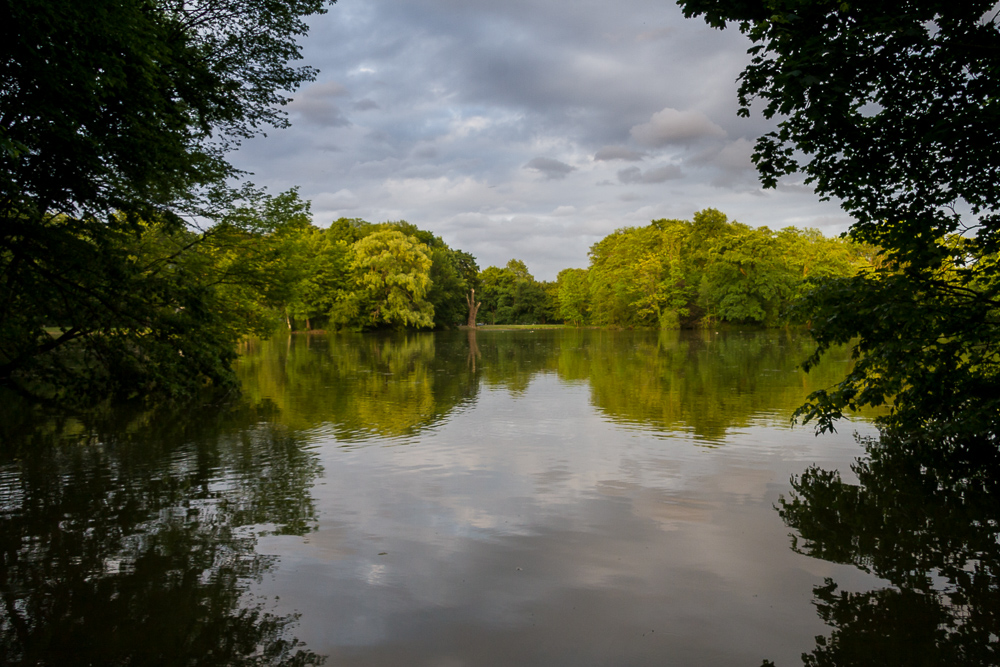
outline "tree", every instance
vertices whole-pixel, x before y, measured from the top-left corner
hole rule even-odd
[[[725,321],[776,325],[793,292],[796,278],[782,255],[775,235],[766,227],[751,229],[741,225],[742,229],[723,237],[713,249],[715,259],[705,271],[702,287],[702,296],[709,309]]]
[[[112,228],[103,230],[96,245],[88,225],[72,218],[56,217],[41,230],[45,234],[65,236],[59,244],[61,253],[35,259],[27,266],[13,257],[3,278],[21,289],[6,292],[8,316],[0,320],[0,377],[13,387],[36,396],[69,401],[115,396],[121,399],[145,394],[190,395],[206,383],[231,388],[235,380],[231,367],[237,342],[243,335],[267,331],[272,319],[261,296],[274,284],[264,230],[250,231],[223,220],[206,234],[198,234],[159,220],[137,221],[130,229]]]
[[[353,324],[365,328],[384,326],[429,328],[434,325],[434,307],[426,298],[431,285],[430,273],[432,262],[430,249],[414,237],[395,230],[386,229],[368,235],[354,244],[352,266],[357,287],[350,297],[354,319]]]
[[[557,292],[558,312],[563,321],[579,326],[587,320],[589,308],[589,294],[588,273],[587,269],[577,269],[570,268],[561,270],[557,276]]]
[[[469,294],[466,296],[468,312],[467,322],[467,326],[473,328],[477,328],[477,315],[479,310],[482,305],[482,301],[476,302],[475,289],[471,287]]]
[[[307,261],[304,271],[305,275],[292,308],[292,316],[304,319],[307,329],[312,329],[316,323],[324,321],[336,302],[351,288],[350,279],[350,245],[337,239],[327,230],[312,227],[306,240],[307,248]]]
[[[219,279],[224,286],[225,295],[230,301],[254,304],[261,312],[261,316],[273,320],[280,319],[291,330],[293,311],[299,311],[307,281],[317,270],[310,241],[314,228],[311,223],[310,203],[299,199],[296,188],[274,197],[261,197],[250,203],[235,208],[223,216],[210,237],[201,240],[201,244],[218,258]],[[220,236],[218,232],[224,229],[228,232]]]
[[[305,16],[324,11],[325,0],[194,0],[96,0],[82,4],[68,0],[3,0],[3,52],[0,59],[0,384],[28,390],[41,380],[63,386],[63,369],[76,379],[92,373],[131,388],[187,391],[204,382],[229,382],[233,377],[224,359],[233,355],[231,335],[190,340],[196,329],[171,329],[171,322],[196,311],[207,327],[224,328],[204,300],[213,280],[201,275],[191,288],[171,278],[181,265],[210,270],[203,256],[185,259],[212,234],[191,233],[184,220],[216,221],[238,201],[256,198],[251,188],[229,188],[226,182],[242,175],[224,160],[225,150],[270,126],[284,126],[284,93],[315,77],[313,69],[288,66],[300,54],[295,39],[306,32]],[[181,351],[187,363],[171,365],[172,383],[142,381],[140,375],[156,375],[158,364]],[[146,255],[146,264],[131,251],[157,238],[175,254]],[[163,356],[144,347],[159,336],[172,353]],[[142,360],[126,376],[114,360]],[[200,363],[188,355],[198,345],[206,356]]]
[[[324,11],[325,0],[292,0],[288,2],[225,0],[95,0],[84,5],[68,0],[4,0],[4,54],[0,63],[0,103],[5,151],[0,151],[3,196],[0,211],[8,222],[26,215],[25,225],[36,224],[50,213],[105,219],[119,213],[149,217],[192,204],[192,190],[238,173],[223,159],[223,150],[267,127],[288,124],[279,107],[287,101],[282,93],[315,76],[311,68],[291,68],[287,63],[300,57],[295,38],[308,31],[302,17]]]
[[[341,218],[334,222],[327,231],[330,238],[335,239],[343,247],[353,246],[366,237],[381,231],[397,231],[423,247],[430,253],[431,263],[429,275],[430,282],[425,298],[433,307],[434,327],[445,328],[457,325],[466,320],[466,300],[468,288],[476,286],[478,267],[473,256],[462,251],[452,249],[438,236],[403,220],[373,224],[360,219],[349,219]],[[338,285],[335,291],[327,293],[327,299],[334,301],[325,310],[334,313],[333,321],[342,326],[365,328],[373,325],[358,320],[358,295],[350,296],[351,291],[359,286],[352,284],[345,288]]]
[[[778,127],[758,140],[754,156],[764,186],[775,187],[781,178],[801,170],[822,198],[837,198],[855,220],[849,233],[856,240],[882,248],[876,266],[855,277],[821,282],[799,310],[812,323],[819,350],[810,363],[832,344],[854,340],[857,363],[845,380],[831,390],[817,392],[799,414],[826,429],[847,409],[890,402],[894,409],[881,423],[889,429],[935,434],[943,448],[997,447],[1000,428],[1000,267],[995,259],[1000,248],[1000,100],[996,93],[1000,59],[1000,35],[993,1],[900,0],[843,2],[679,0],[687,16],[701,15],[716,28],[734,20],[753,41],[751,63],[740,77],[740,114],[749,115],[752,100],[762,98],[764,117],[782,117]]]
[[[661,219],[641,228],[623,228],[603,239],[590,249],[591,265],[589,272],[591,295],[590,311],[595,322],[618,326],[657,326],[665,328],[678,328],[681,317],[688,314],[693,290],[689,272],[688,247],[691,224],[683,221]]]
[[[523,324],[544,323],[554,316],[555,309],[554,296],[548,292],[543,284],[536,281],[522,260],[510,259],[504,268],[488,267],[479,274],[478,281],[481,285],[481,305],[485,307],[492,324]]]

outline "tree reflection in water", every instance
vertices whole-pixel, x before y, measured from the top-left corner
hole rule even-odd
[[[310,530],[316,514],[308,492],[319,470],[315,457],[287,429],[262,424],[260,411],[243,407],[223,410],[209,406],[196,415],[159,410],[85,423],[64,419],[47,430],[4,428],[0,468],[0,665],[191,665],[304,665],[322,662],[287,634],[295,619],[269,614],[264,601],[250,597],[248,588],[272,566],[272,559],[254,551],[261,531],[300,535]]]
[[[817,648],[802,657],[805,665],[1000,665],[1000,543],[1000,461],[995,444],[986,440],[945,445],[884,433],[881,439],[866,440],[867,457],[853,465],[860,484],[845,484],[837,473],[812,467],[793,483],[794,492],[780,503],[779,511],[786,524],[797,531],[791,548],[800,553],[838,563],[851,564],[888,581],[890,587],[866,592],[843,592],[831,578],[814,590],[814,603],[821,618],[833,629],[829,637],[817,637]]]
[[[721,335],[705,331],[623,331],[599,330],[477,331],[280,337],[248,345],[237,368],[248,401],[273,401],[278,421],[298,431],[326,424],[342,442],[356,443],[375,437],[408,438],[442,422],[458,408],[473,404],[482,388],[503,389],[513,395],[523,395],[536,375],[553,373],[566,383],[587,383],[595,407],[615,422],[662,432],[691,432],[704,443],[722,444],[731,428],[744,428],[760,420],[788,428],[790,415],[812,391],[836,382],[849,360],[849,349],[834,349],[807,375],[798,366],[814,348],[810,338],[796,331],[762,331]]]

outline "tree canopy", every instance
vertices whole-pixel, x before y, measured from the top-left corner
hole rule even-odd
[[[547,289],[547,285],[536,280],[522,260],[510,259],[504,267],[489,266],[480,273],[482,308],[479,316],[493,324],[531,324],[551,322],[555,317],[555,300]]]
[[[260,211],[268,199],[248,186],[229,186],[241,174],[224,159],[226,150],[268,127],[284,125],[284,93],[315,77],[312,69],[288,64],[300,56],[296,39],[306,32],[305,16],[324,11],[325,0],[195,0],[97,0],[83,4],[66,0],[3,0],[3,48],[0,59],[0,383],[23,390],[72,384],[67,378],[88,380],[73,392],[128,395],[150,391],[189,393],[202,383],[230,384],[234,339],[253,329],[236,317],[225,322],[219,296],[231,269],[248,270],[266,259],[246,239],[268,232],[255,224],[263,218],[230,215],[238,208]],[[206,225],[222,221],[220,227],[201,234]],[[226,257],[237,248],[244,258]]]
[[[589,269],[560,272],[557,295],[560,312],[567,321],[611,326],[675,328],[722,322],[744,325],[773,326],[788,322],[788,310],[793,300],[819,277],[849,277],[868,262],[864,246],[842,239],[828,239],[815,230],[753,228],[733,220],[714,208],[696,212],[691,221],[658,219],[643,227],[623,227],[591,246]]]
[[[935,433],[944,447],[996,447],[1000,420],[1000,275],[996,258],[1000,245],[1000,128],[1000,98],[996,95],[1000,61],[1000,34],[993,0],[865,0],[845,2],[679,0],[687,16],[700,16],[719,29],[734,21],[753,42],[751,63],[740,77],[740,114],[749,115],[754,100],[762,100],[764,117],[782,119],[775,130],[758,139],[754,156],[764,185],[774,187],[782,177],[801,172],[821,197],[838,199],[855,220],[849,235],[882,250],[871,268],[855,276],[825,281],[808,294],[799,312],[813,323],[820,354],[832,344],[854,340],[857,363],[843,383],[815,394],[800,414],[827,429],[845,410],[890,402],[893,409],[883,426]]]
[[[211,186],[238,172],[224,160],[224,150],[270,126],[282,126],[288,123],[279,107],[287,101],[283,94],[314,78],[314,69],[288,65],[300,57],[296,39],[308,31],[302,17],[325,11],[326,0],[194,0],[97,0],[83,4],[69,0],[5,0],[0,94],[2,189],[0,212],[8,225],[21,218],[28,226],[53,213],[84,219],[122,215],[146,217],[192,211],[200,201],[194,188]]]

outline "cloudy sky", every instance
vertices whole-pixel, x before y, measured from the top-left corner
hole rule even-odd
[[[750,225],[816,227],[828,234],[843,232],[849,222],[836,204],[819,202],[811,190],[792,180],[775,191],[761,191],[749,159],[754,139],[772,126],[760,117],[737,118],[736,79],[746,62],[747,40],[736,30],[714,31],[699,20],[687,20],[670,0],[506,0],[341,0],[324,16],[313,18],[311,32],[303,43],[304,62],[321,70],[317,80],[297,91],[287,108],[292,126],[244,144],[232,161],[273,193],[295,186],[312,202],[315,224],[325,226],[338,217],[359,217],[372,222],[405,219],[441,236],[450,246],[473,253],[483,268],[519,257],[539,279],[553,279],[561,268],[586,266],[589,246],[619,227],[644,225],[656,217],[689,219],[695,211],[712,206]]]

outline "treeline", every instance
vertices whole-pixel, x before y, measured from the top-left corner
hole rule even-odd
[[[718,322],[772,326],[784,323],[788,306],[817,280],[850,276],[871,263],[875,249],[840,238],[826,238],[817,230],[753,228],[732,220],[713,208],[695,213],[692,221],[659,219],[642,228],[621,228],[591,247],[589,268],[561,270],[556,281],[537,281],[522,260],[512,259],[503,267],[490,266],[480,271],[472,254],[450,248],[440,237],[404,221],[373,224],[360,219],[339,219],[324,230],[305,221],[279,229],[274,240],[283,267],[276,273],[284,278],[283,298],[270,301],[289,329],[330,329],[360,331],[382,328],[446,328],[468,322],[470,292],[475,288],[478,307],[475,320],[488,324],[561,324],[625,327],[684,328]]]
[[[289,209],[306,206],[287,193],[276,211],[262,213],[271,232],[266,241],[273,253],[266,280],[248,281],[272,284],[255,296],[247,291],[240,298],[259,301],[262,307],[270,309],[272,322],[294,330],[444,329],[469,322],[469,303],[475,290],[475,322],[490,324],[539,324],[560,323],[619,327],[686,328],[720,322],[773,326],[787,322],[787,307],[817,280],[851,276],[872,260],[873,249],[839,238],[827,238],[815,230],[753,228],[731,220],[714,208],[696,212],[692,221],[659,219],[642,228],[621,228],[592,246],[588,269],[564,269],[555,281],[537,281],[522,260],[512,259],[503,267],[490,266],[480,271],[472,254],[450,248],[441,238],[406,221],[375,223],[341,217],[326,229],[314,226],[304,215],[289,215]]]
[[[33,393],[57,386],[75,393],[135,395],[148,392],[189,393],[200,383],[229,384],[236,343],[251,336],[267,336],[280,329],[298,330],[368,331],[382,329],[444,329],[467,323],[512,324],[568,323],[618,327],[683,328],[719,321],[771,325],[782,323],[786,306],[816,279],[851,276],[870,259],[868,249],[841,239],[828,239],[815,231],[756,229],[731,221],[713,208],[697,213],[692,221],[656,220],[646,227],[620,229],[591,247],[589,269],[564,269],[554,282],[537,281],[520,259],[480,270],[473,255],[450,247],[438,236],[404,221],[376,223],[342,217],[324,229],[313,225],[309,205],[293,190],[274,196],[255,196],[233,206],[204,232],[166,219],[135,220],[116,232],[64,216],[52,217],[43,228],[60,242],[28,269],[43,268],[59,280],[36,280],[9,255],[0,254],[0,287],[13,298],[5,300],[0,328],[0,367],[7,382]],[[87,240],[100,231],[101,245]]]
[[[271,285],[267,290],[244,294],[243,299],[258,300],[262,308],[269,310],[272,323],[296,330],[326,329],[362,331],[384,328],[426,329],[451,327],[465,322],[467,317],[467,295],[476,283],[479,269],[472,255],[449,247],[440,237],[404,221],[370,223],[360,219],[340,218],[326,228],[315,227],[307,218],[291,219],[286,216],[286,222],[272,227],[274,231],[263,240],[271,249]]]
[[[839,238],[826,238],[817,230],[753,228],[734,221],[715,209],[706,209],[695,214],[692,221],[659,219],[644,227],[621,228],[591,247],[589,268],[562,270],[555,283],[536,282],[522,262],[513,259],[503,268],[489,267],[479,275],[483,293],[479,321],[495,324],[563,322],[571,324],[631,327],[683,328],[719,322],[773,326],[786,322],[788,306],[818,280],[851,276],[874,259],[876,249]]]

